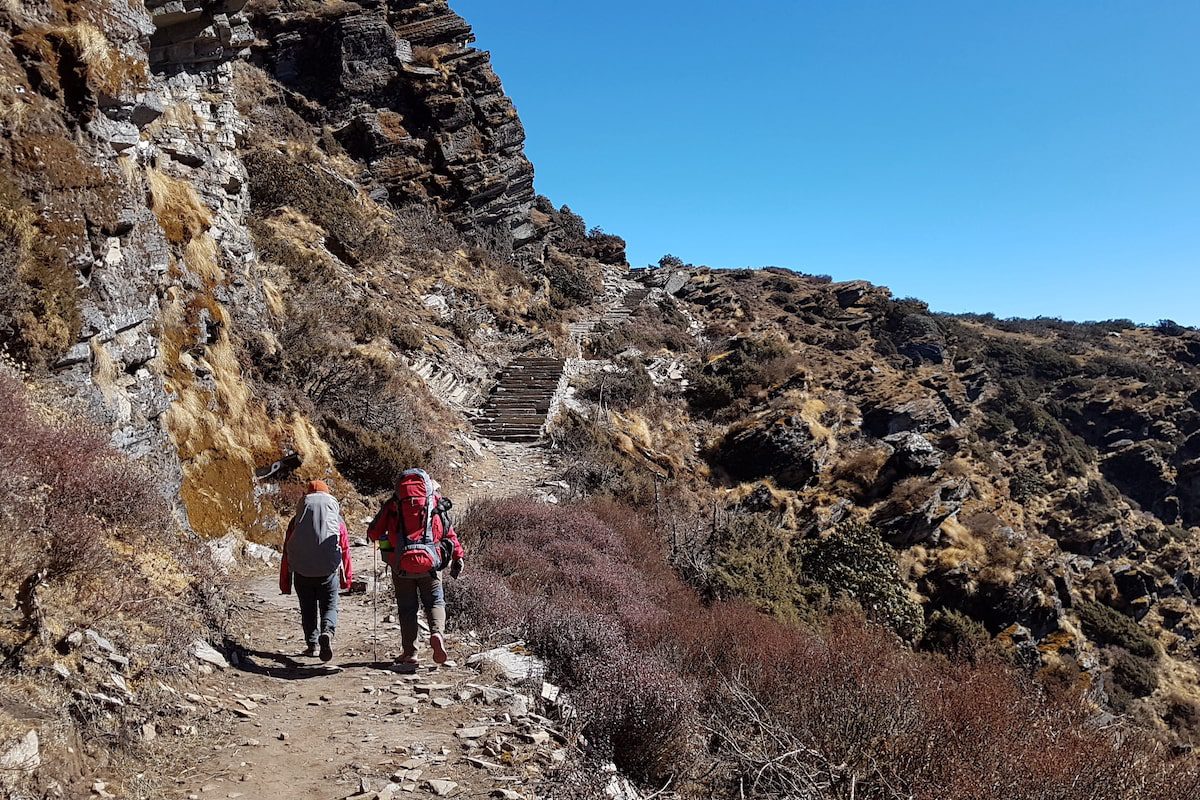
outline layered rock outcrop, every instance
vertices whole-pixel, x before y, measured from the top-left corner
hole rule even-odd
[[[18,357],[48,363],[60,385],[112,431],[115,444],[146,462],[192,527],[204,534],[265,534],[262,501],[273,485],[256,482],[255,468],[299,450],[308,469],[332,470],[331,455],[308,419],[259,395],[244,371],[249,363],[278,357],[276,335],[288,305],[259,255],[250,214],[274,213],[293,199],[285,192],[254,211],[267,186],[251,187],[291,145],[323,131],[323,146],[354,167],[336,171],[321,163],[302,166],[356,212],[381,221],[395,207],[426,205],[433,220],[453,222],[465,242],[483,245],[497,257],[537,265],[555,226],[532,224],[533,170],[523,153],[524,130],[485,53],[471,48],[471,28],[443,2],[326,5],[300,2],[248,12],[244,0],[152,0],[143,7],[96,1],[0,10],[12,46],[0,48],[0,70],[17,90],[0,115],[1,192],[16,215],[6,229],[13,300],[0,310],[1,335]],[[340,228],[304,211],[295,224],[326,224],[314,253],[352,271],[381,246],[371,229],[348,219]],[[261,99],[251,63],[262,64],[283,86],[271,99],[294,129],[280,133],[242,115]],[[458,371],[467,376],[482,371],[473,361]]]
[[[523,154],[525,131],[486,54],[469,46],[474,37],[469,26],[443,2],[422,3],[394,0],[377,8],[360,8],[328,15],[319,10],[261,14],[254,19],[262,37],[256,53],[272,74],[297,95],[292,106],[313,125],[325,126],[351,157],[363,164],[362,184],[367,191],[394,204],[432,202],[471,237],[530,263],[542,260],[539,233],[529,219],[534,202],[533,167]]]

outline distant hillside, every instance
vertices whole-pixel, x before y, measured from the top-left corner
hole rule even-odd
[[[642,279],[656,291],[632,319],[591,339],[592,352],[613,359],[621,378],[602,372],[580,382],[580,397],[599,399],[598,385],[612,383],[601,413],[588,403],[564,434],[598,465],[611,457],[582,432],[599,422],[632,474],[601,478],[580,466],[581,481],[596,491],[634,491],[644,499],[674,497],[696,517],[700,538],[679,543],[689,559],[704,554],[703,583],[713,594],[741,594],[784,616],[811,614],[802,551],[853,519],[868,524],[896,553],[903,585],[878,590],[898,598],[875,609],[876,615],[912,641],[943,648],[947,614],[966,614],[1029,668],[1056,682],[1083,683],[1100,703],[1153,723],[1166,719],[1186,743],[1196,734],[1197,528],[1200,517],[1200,333],[1167,323],[1143,329],[1124,321],[1080,324],[931,314],[925,305],[863,282],[838,283],[779,270],[647,270]]]

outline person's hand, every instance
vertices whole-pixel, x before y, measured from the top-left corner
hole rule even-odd
[[[463,559],[454,559],[451,564],[450,569],[450,576],[455,579],[457,579],[461,573],[464,565]]]

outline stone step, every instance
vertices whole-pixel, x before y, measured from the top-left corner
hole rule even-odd
[[[552,356],[527,355],[516,358],[504,367],[492,392],[477,413],[474,424],[479,434],[496,441],[529,443],[539,441],[554,396],[560,384],[565,364],[565,359]],[[575,324],[590,329],[592,322]]]
[[[503,396],[489,399],[484,407],[497,408],[538,408],[543,407],[548,410],[551,398],[547,395],[544,396],[523,398]]]
[[[554,387],[545,387],[538,389],[515,389],[507,390],[499,389],[484,402],[489,402],[505,400],[530,401],[536,402],[540,400],[545,400],[551,397],[554,393]]]
[[[475,427],[482,429],[488,429],[488,431],[508,431],[512,428],[520,428],[525,432],[527,428],[533,431],[540,431],[541,427],[546,425],[546,416],[539,419],[507,420],[503,419],[491,420],[481,420],[475,423]]]
[[[543,390],[553,391],[558,385],[559,381],[556,379],[539,379],[537,380],[509,381],[503,381],[497,384],[496,390],[502,390],[510,392],[522,391]]]
[[[543,392],[552,393],[558,387],[558,381],[529,381],[523,382],[500,383],[496,386],[494,391],[510,394],[522,392]]]
[[[502,374],[499,378],[500,382],[515,380],[528,380],[537,379],[552,380],[558,378],[562,373],[562,369],[556,370],[546,370],[509,372]]]
[[[514,443],[536,443],[541,439],[541,435],[521,434],[497,434],[487,437],[496,441]]]
[[[517,424],[513,423],[483,422],[476,425],[477,430],[484,433],[536,433],[541,431],[543,427],[542,423]]]

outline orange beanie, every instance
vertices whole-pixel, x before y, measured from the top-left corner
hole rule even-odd
[[[307,493],[316,493],[318,492],[329,493],[329,486],[322,480],[317,479],[309,482],[307,486]]]

